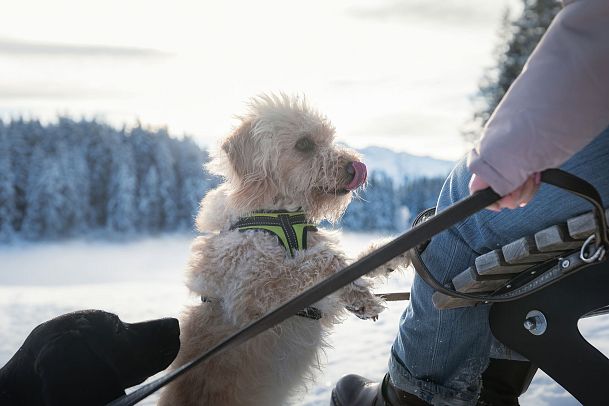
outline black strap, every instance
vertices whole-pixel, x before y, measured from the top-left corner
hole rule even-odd
[[[545,183],[564,189],[590,202],[593,206],[598,225],[596,241],[609,249],[607,230],[607,222],[604,211],[602,200],[597,190],[588,182],[576,176],[559,169],[548,169],[541,173],[541,180]],[[417,274],[431,287],[435,290],[449,296],[481,302],[488,303],[499,303],[512,301],[532,294],[544,288],[545,284],[540,284],[537,288],[528,290],[519,294],[507,296],[494,296],[486,294],[470,294],[458,292],[449,286],[445,286],[434,277],[429,271],[420,257],[422,251],[415,246],[410,252],[412,264]]]
[[[576,176],[564,171],[557,169],[546,169],[541,175],[542,182],[564,189],[586,200],[593,205],[593,210],[598,227],[597,238],[596,242],[603,245],[609,250],[609,235],[607,229],[607,221],[604,210],[602,199],[595,187],[588,182]]]
[[[162,377],[137,389],[129,394],[109,403],[108,406],[130,406],[135,404],[174,380],[197,365],[220,353],[238,345],[291,317],[299,311],[319,301],[330,294],[352,282],[401,254],[431,238],[435,235],[461,221],[497,201],[501,197],[491,190],[487,188],[454,204],[427,221],[417,226],[314,286],[230,336],[202,355]]]
[[[308,318],[314,320],[320,320],[323,316],[321,311],[317,308],[310,306],[296,313],[297,316]]]

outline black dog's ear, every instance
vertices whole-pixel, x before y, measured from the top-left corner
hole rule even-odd
[[[78,331],[70,331],[55,338],[45,345],[38,355],[34,367],[35,371],[41,379],[42,387],[42,395],[46,406],[61,406],[104,405],[125,394],[112,367],[105,360],[100,358],[86,343]]]

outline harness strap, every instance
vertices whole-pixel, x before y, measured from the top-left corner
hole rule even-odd
[[[255,212],[252,216],[240,218],[237,222],[230,227],[230,230],[248,231],[249,230],[258,230],[273,234],[278,238],[278,242],[289,252],[290,256],[294,257],[296,250],[302,250],[307,248],[307,231],[317,231],[316,225],[307,221],[305,213],[301,211],[292,212],[286,211],[273,211],[271,212]]]
[[[301,310],[295,314],[298,316],[308,318],[314,320],[319,320],[322,318],[322,314],[321,310],[311,306],[309,306]],[[217,299],[206,296],[201,296],[201,302],[206,303],[212,303]]]
[[[296,313],[297,316],[308,318],[314,320],[320,320],[322,317],[322,311],[317,308],[310,306]]]

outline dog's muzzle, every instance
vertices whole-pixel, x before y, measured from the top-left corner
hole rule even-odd
[[[354,161],[347,164],[346,170],[348,174],[352,176],[351,180],[348,184],[344,185],[344,189],[348,191],[352,191],[364,185],[367,179],[367,169],[365,164],[358,161]]]

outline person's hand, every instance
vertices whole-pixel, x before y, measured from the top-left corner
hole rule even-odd
[[[533,197],[539,188],[541,180],[540,177],[540,173],[534,173],[519,187],[507,195],[503,197],[498,201],[487,207],[490,210],[495,211],[499,211],[504,208],[513,209],[520,207],[524,207]],[[470,193],[472,194],[477,191],[489,187],[489,184],[476,174],[473,174],[470,180],[469,185]]]

